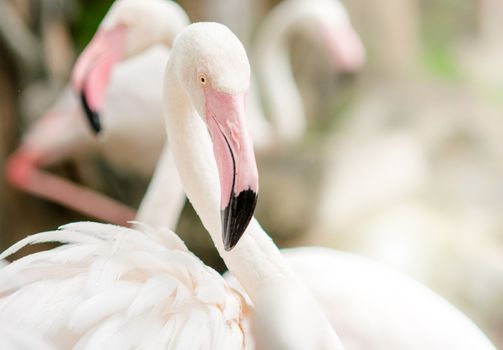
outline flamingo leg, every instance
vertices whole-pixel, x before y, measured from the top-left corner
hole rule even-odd
[[[135,218],[136,214],[135,210],[117,201],[90,189],[72,182],[68,180],[50,173],[42,169],[42,159],[40,152],[27,148],[22,148],[9,157],[7,164],[7,178],[10,183],[21,190],[57,203],[99,220],[123,226],[130,226],[129,222]]]

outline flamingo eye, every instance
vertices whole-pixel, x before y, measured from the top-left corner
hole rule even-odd
[[[207,75],[202,74],[199,76],[199,80],[202,85],[206,85],[207,84],[207,80],[208,80],[206,76]]]

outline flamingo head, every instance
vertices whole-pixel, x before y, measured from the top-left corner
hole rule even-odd
[[[206,124],[213,142],[213,150],[217,165],[220,179],[221,201],[222,234],[225,249],[230,250],[236,245],[246,229],[252,217],[256,204],[258,189],[258,175],[252,143],[245,122],[245,104],[250,85],[250,67],[245,50],[238,38],[225,26],[217,23],[196,23],[188,27],[175,41],[169,63],[174,65],[173,71],[198,113]]]
[[[304,24],[317,34],[321,33],[323,41],[327,48],[333,62],[337,67],[343,71],[348,73],[355,72],[361,68],[365,62],[366,56],[363,44],[359,36],[351,24],[348,14],[341,2],[337,0],[317,0],[312,2],[308,1],[301,2],[305,8],[301,12],[304,19]]]
[[[118,0],[112,6],[101,24],[92,40],[79,57],[74,68],[72,78],[74,89],[80,94],[82,105],[92,129],[96,133],[100,133],[102,129],[100,118],[100,112],[103,107],[109,82],[114,66],[121,61],[134,56],[140,53],[149,47],[156,44],[163,44],[169,47],[177,33],[189,23],[189,19],[182,8],[174,2],[161,0]]]

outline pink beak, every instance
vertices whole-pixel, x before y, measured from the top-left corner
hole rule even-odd
[[[339,26],[332,28],[326,28],[325,33],[325,38],[331,55],[337,67],[346,72],[355,72],[360,69],[364,65],[366,58],[365,50],[362,42],[359,36],[349,24],[346,26]]]
[[[253,215],[256,205],[258,189],[258,173],[251,139],[245,125],[245,106],[246,94],[234,95],[217,91],[208,86],[205,90],[206,106],[206,119],[209,131],[213,141],[214,152],[220,176],[221,194],[222,233],[225,250],[230,250],[236,245],[244,233]]]
[[[74,87],[80,94],[83,108],[93,131],[97,134],[101,132],[102,128],[99,116],[104,104],[108,85],[113,67],[124,57],[124,47],[127,30],[125,26],[121,26],[110,29],[102,29],[98,31],[92,40],[80,56],[74,68],[72,78]]]

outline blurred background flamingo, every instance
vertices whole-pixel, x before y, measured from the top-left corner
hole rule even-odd
[[[83,55],[94,55],[92,69],[88,68],[90,77],[86,82],[88,91],[81,90],[77,92],[94,103],[93,108],[98,108],[107,132],[106,140],[98,143],[84,125],[84,116],[80,99],[65,90],[61,99],[65,99],[63,107],[57,106],[33,126],[21,147],[11,157],[8,164],[7,175],[10,182],[24,190],[55,201],[96,218],[123,225],[135,217],[134,211],[99,194],[44,172],[41,168],[87,152],[100,152],[106,161],[119,171],[125,171],[137,176],[151,177],[164,142],[160,93],[164,63],[168,56],[168,48],[177,32],[189,23],[184,11],[174,3],[154,0],[148,2],[146,6],[155,7],[158,11],[165,12],[170,29],[166,36],[166,46],[159,43],[134,59],[124,63],[113,76],[115,63],[121,59],[116,56],[131,55],[125,50],[129,42],[122,43],[118,34],[108,34],[107,27],[113,21],[115,26],[130,26],[140,32],[142,20],[147,16],[139,16],[135,24],[130,4],[135,1],[126,0],[116,4],[105,18],[100,32],[106,38],[91,46]],[[183,196],[181,190],[171,190],[173,203],[181,203]],[[139,129],[144,129],[148,137],[137,137]],[[170,226],[176,224],[176,219],[171,219]],[[174,182],[173,187],[179,188],[178,182]],[[181,204],[174,204],[176,211]],[[102,85],[96,86],[96,80]],[[98,94],[101,101],[96,101]]]

